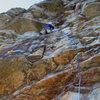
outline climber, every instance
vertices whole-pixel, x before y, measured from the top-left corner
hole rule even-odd
[[[54,28],[54,24],[53,26],[52,22],[49,22],[49,23],[45,25],[43,29],[40,31],[40,35],[44,34],[48,34],[51,33]]]

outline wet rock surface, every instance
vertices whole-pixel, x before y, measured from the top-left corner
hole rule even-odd
[[[10,17],[8,14],[0,14],[1,17],[2,15],[9,19],[6,27],[6,23],[2,24],[3,20],[0,16],[0,27],[1,27],[0,32],[0,100],[78,100],[78,83],[80,79],[78,72],[78,63],[80,67],[81,81],[80,87],[81,91],[80,96],[81,100],[99,100],[100,96],[99,92],[100,90],[100,24],[99,7],[95,6],[99,4],[99,0],[66,0],[47,0],[38,4],[31,6],[27,11],[23,9],[12,9],[15,11],[10,13],[15,16],[9,20]],[[49,21],[53,21],[58,29],[49,34],[41,35],[36,31],[41,29],[43,24]],[[49,8],[52,4],[58,7],[56,8]],[[53,16],[54,11],[59,16],[55,18],[56,15]],[[93,10],[91,12],[91,9],[95,9]],[[41,16],[44,15],[44,17]],[[40,22],[43,21],[43,23]]]

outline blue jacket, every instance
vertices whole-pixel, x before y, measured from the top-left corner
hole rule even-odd
[[[54,26],[51,24],[46,24],[44,27],[45,30],[49,28],[52,29],[54,29]]]

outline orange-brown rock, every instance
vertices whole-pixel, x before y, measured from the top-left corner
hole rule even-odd
[[[1,86],[0,91],[0,95],[6,94],[10,94],[11,93],[17,89],[24,84],[24,81],[26,76],[24,72],[26,70],[27,66],[26,64],[25,66],[25,62],[23,60],[22,61],[20,57],[15,57],[17,58],[13,57],[12,58],[4,59],[0,59],[0,64],[1,62],[0,67],[0,88]]]
[[[32,94],[34,100],[34,97],[37,97],[41,95],[41,96],[45,96],[48,100],[51,100],[54,96],[58,94],[66,87],[66,90],[68,86],[72,81],[73,83],[74,84],[72,85],[77,86],[78,78],[77,73],[77,69],[75,70],[76,69],[72,67],[68,70],[67,68],[65,71],[59,72],[56,74],[54,74],[50,76],[50,75],[39,81],[28,86],[23,88],[24,89],[19,90],[14,93],[13,92],[13,96],[17,97],[18,94],[19,99],[21,95],[19,94],[26,94],[27,96],[27,93],[30,97]],[[100,77],[99,72],[100,74],[100,68],[98,68],[92,65],[88,70],[85,70],[86,67],[87,69],[86,62],[83,66],[83,62],[81,65],[82,69],[81,68],[82,72],[81,73],[82,77],[82,81],[81,85],[85,87],[86,86],[91,86],[95,83],[100,81]],[[92,63],[94,62],[99,64],[100,66],[100,63],[95,59],[99,59],[97,58],[100,57],[100,56],[96,55],[98,56],[95,56],[89,59],[91,61],[88,61]]]
[[[0,27],[4,30],[0,30],[1,34],[0,35],[0,100],[67,100],[65,99],[72,100],[77,100],[78,96],[79,81],[81,78],[80,90],[81,88],[80,100],[99,100],[100,96],[99,94],[100,80],[100,27],[99,23],[100,18],[98,10],[99,10],[99,0],[66,0],[46,0],[38,4],[31,6],[28,10],[24,12],[22,11],[18,13],[16,11],[17,9],[15,8],[15,12],[10,14],[13,18],[7,15],[6,13],[0,14]],[[40,34],[33,31],[40,31],[43,25],[50,21],[52,21],[56,29],[49,34],[40,35]],[[78,67],[80,70],[79,72]],[[9,30],[6,29],[11,29]]]

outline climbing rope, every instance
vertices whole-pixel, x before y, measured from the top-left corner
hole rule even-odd
[[[77,70],[78,76],[78,100],[80,100],[81,88],[81,75],[80,62],[81,57],[78,57],[78,52],[79,54],[78,50],[77,43],[75,40],[75,39],[76,38],[71,35],[65,33],[59,30],[53,30],[55,31],[51,31],[51,33],[54,32],[60,32],[70,38],[74,37],[73,38],[73,40],[72,40],[75,46],[74,49],[76,50],[77,62],[77,66],[78,72]],[[72,83],[66,86],[67,87],[67,90],[74,87],[73,83],[74,85],[74,82],[72,82]],[[61,94],[61,95],[65,94],[65,92]],[[58,99],[56,100],[59,100],[59,96]],[[74,79],[74,81],[75,81],[75,80]],[[66,89],[66,88],[65,88],[65,89]]]
[[[80,80],[78,81],[78,100],[80,100],[80,94],[81,94],[81,79],[83,78],[81,77],[80,59],[81,59],[81,57],[78,57],[78,54],[79,52],[78,52],[78,47],[77,47],[77,44],[74,38],[73,38],[72,42],[73,41],[73,43],[74,43],[75,47],[74,48],[76,50],[76,56],[77,56],[77,69],[79,70],[77,72],[78,73],[78,79]],[[68,89],[73,88],[74,86],[73,84],[74,84],[74,82],[72,82],[72,83],[66,86],[68,91]],[[62,34],[66,35],[67,37],[72,38],[73,36],[69,34],[67,34],[61,31]],[[61,94],[61,96],[65,94],[65,92]],[[74,80],[75,81],[75,79]],[[65,88],[66,89],[66,88]],[[59,98],[59,97],[58,97]],[[58,100],[59,100],[59,99]]]
[[[75,48],[76,51],[77,61],[77,65],[78,73],[77,71],[78,75],[78,100],[80,100],[81,88],[81,75],[80,62],[80,58],[82,57],[78,57],[78,52],[79,54],[78,50],[77,43],[75,40],[75,38],[71,35],[65,33],[59,30],[55,30],[51,31],[51,33],[56,32],[60,32],[65,35],[67,35],[67,37],[72,38],[73,37],[73,40],[72,40],[75,46],[74,50]],[[73,82],[67,86],[67,89],[69,89],[73,87],[74,82]],[[75,80],[74,79],[74,81],[75,81]],[[58,100],[59,100],[59,99],[58,98]]]
[[[78,80],[79,78],[78,85],[78,100],[80,100],[81,88],[81,75],[80,62],[80,58],[82,57],[78,57],[78,49],[77,44],[74,38],[73,37],[73,41],[75,45],[76,54],[77,58],[77,62],[78,74]],[[70,38],[74,36],[68,35],[66,35]]]
[[[75,45],[75,48],[74,48],[76,51],[77,61],[78,75],[79,80],[78,83],[78,100],[80,100],[81,86],[81,77],[82,79],[81,74],[80,61],[81,57],[78,57],[78,52],[79,54],[77,44],[74,38],[73,39],[73,41]],[[68,90],[71,88],[75,87],[74,86],[73,84],[74,84],[76,79],[77,77],[77,76],[75,76],[76,78],[75,77],[73,81],[73,82],[67,85],[64,89],[63,91],[65,92],[60,95],[62,96],[62,94],[63,96],[66,91],[64,91],[65,89]],[[45,93],[53,91],[54,90],[49,90],[49,91],[42,92],[41,94],[37,95],[29,95],[28,93],[28,96],[43,96],[44,93],[45,95]],[[71,38],[74,36],[63,33],[63,34],[67,35],[67,37]],[[11,97],[13,98],[19,94],[17,94],[16,93]],[[44,41],[44,43],[47,39],[47,37]],[[56,88],[53,89],[56,90],[58,90],[58,88],[54,89]],[[54,32],[58,32],[57,30]],[[58,99],[56,100],[59,100],[59,96]],[[43,40],[40,41],[42,42]],[[59,90],[61,89],[60,87]],[[58,31],[60,32],[62,31]],[[46,85],[45,87],[47,87]],[[46,36],[47,36],[47,35],[46,34]],[[67,88],[68,89],[66,89],[66,88]],[[30,90],[29,89],[29,91],[30,91]]]
[[[80,100],[81,88],[81,74],[80,70],[81,72],[80,65],[80,57],[78,57],[78,49],[76,48],[77,61],[78,74],[79,81],[78,84],[78,100]]]

